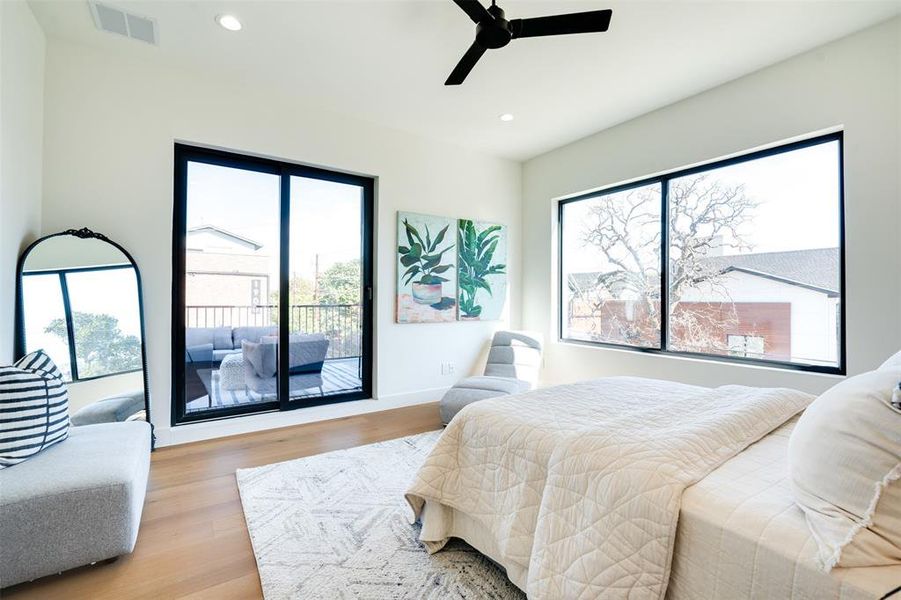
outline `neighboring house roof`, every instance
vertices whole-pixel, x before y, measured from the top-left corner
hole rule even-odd
[[[219,227],[210,225],[205,225],[188,229],[188,235],[195,233],[208,233],[237,244],[251,249],[255,251],[260,249],[263,245],[253,240],[228,231]]]
[[[838,296],[840,258],[838,248],[817,249],[708,257],[705,261],[712,269],[727,272],[733,271],[766,278],[824,293],[830,296]],[[583,272],[570,274],[568,280],[571,289],[589,289],[597,285],[597,279],[601,272]]]
[[[840,258],[838,248],[817,249],[733,255],[706,258],[707,263],[723,272],[736,271],[767,277],[787,283],[821,291],[830,295],[838,295]]]
[[[582,272],[578,273],[573,273],[568,276],[569,287],[572,289],[579,289],[584,290],[589,289],[597,285],[598,276],[602,273],[598,272]]]

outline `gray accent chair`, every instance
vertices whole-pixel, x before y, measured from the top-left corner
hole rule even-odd
[[[5,587],[95,562],[114,558],[132,551],[136,542],[146,489],[150,462],[150,425],[144,421],[96,424],[70,428],[68,438],[22,463],[0,470],[0,586]]]
[[[537,385],[541,362],[542,344],[541,336],[532,332],[498,331],[494,335],[483,376],[467,377],[456,384],[445,394],[440,403],[440,413],[443,422],[446,426],[458,412],[471,403],[484,399],[520,393],[534,389]]]

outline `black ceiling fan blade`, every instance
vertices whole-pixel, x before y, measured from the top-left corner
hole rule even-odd
[[[535,37],[568,34],[575,34],[607,31],[612,15],[612,9],[533,18],[510,20],[510,26],[513,38]]]
[[[473,22],[477,24],[484,21],[490,21],[494,19],[484,6],[477,0],[453,0],[470,18]]]
[[[466,52],[454,69],[446,81],[444,85],[458,85],[462,84],[472,69],[487,49],[474,42]]]

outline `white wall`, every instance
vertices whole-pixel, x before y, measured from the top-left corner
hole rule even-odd
[[[849,371],[855,373],[870,369],[901,346],[901,206],[899,199],[899,130],[901,106],[899,87],[901,20],[894,20],[827,45],[532,159],[524,165],[523,263],[530,266],[523,273],[523,326],[544,332],[552,341],[558,338],[555,329],[555,223],[554,198],[729,155],[817,131],[839,127],[845,130],[845,172],[848,336]],[[545,384],[616,374],[651,376],[707,385],[734,383],[794,386],[816,392],[836,382],[834,377],[553,343],[547,347],[544,375]]]
[[[8,364],[13,358],[15,289],[15,271],[18,256],[25,247],[39,235],[41,214],[41,184],[45,38],[28,5],[19,0],[0,1],[0,364]]]
[[[84,239],[72,236],[58,236],[43,241],[30,252],[24,266],[25,272],[55,269],[116,265],[129,265],[127,258],[121,251],[104,241],[95,239]]]
[[[435,400],[457,377],[474,369],[492,330],[519,322],[521,165],[304,107],[302,99],[275,96],[236,82],[208,80],[203,74],[176,71],[63,42],[51,41],[47,50],[45,125],[44,232],[83,225],[104,233],[128,248],[143,271],[152,416],[163,444],[381,408],[414,401]],[[170,431],[170,328],[173,183],[173,144],[176,139],[377,176],[376,394],[380,400],[178,427]],[[510,317],[507,322],[418,325],[393,324],[395,276],[395,215],[398,209],[495,221],[510,225]],[[458,376],[440,375],[440,362],[455,362]]]

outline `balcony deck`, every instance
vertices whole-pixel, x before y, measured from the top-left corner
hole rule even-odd
[[[298,399],[331,395],[362,390],[362,383],[360,377],[360,357],[328,359],[324,362],[322,373],[323,383],[321,391],[318,387],[292,392],[292,399]],[[208,393],[189,401],[186,408],[187,412],[242,405],[275,400],[274,396],[263,395],[247,390],[238,390],[224,391],[220,389],[218,369],[198,369],[197,375]]]

